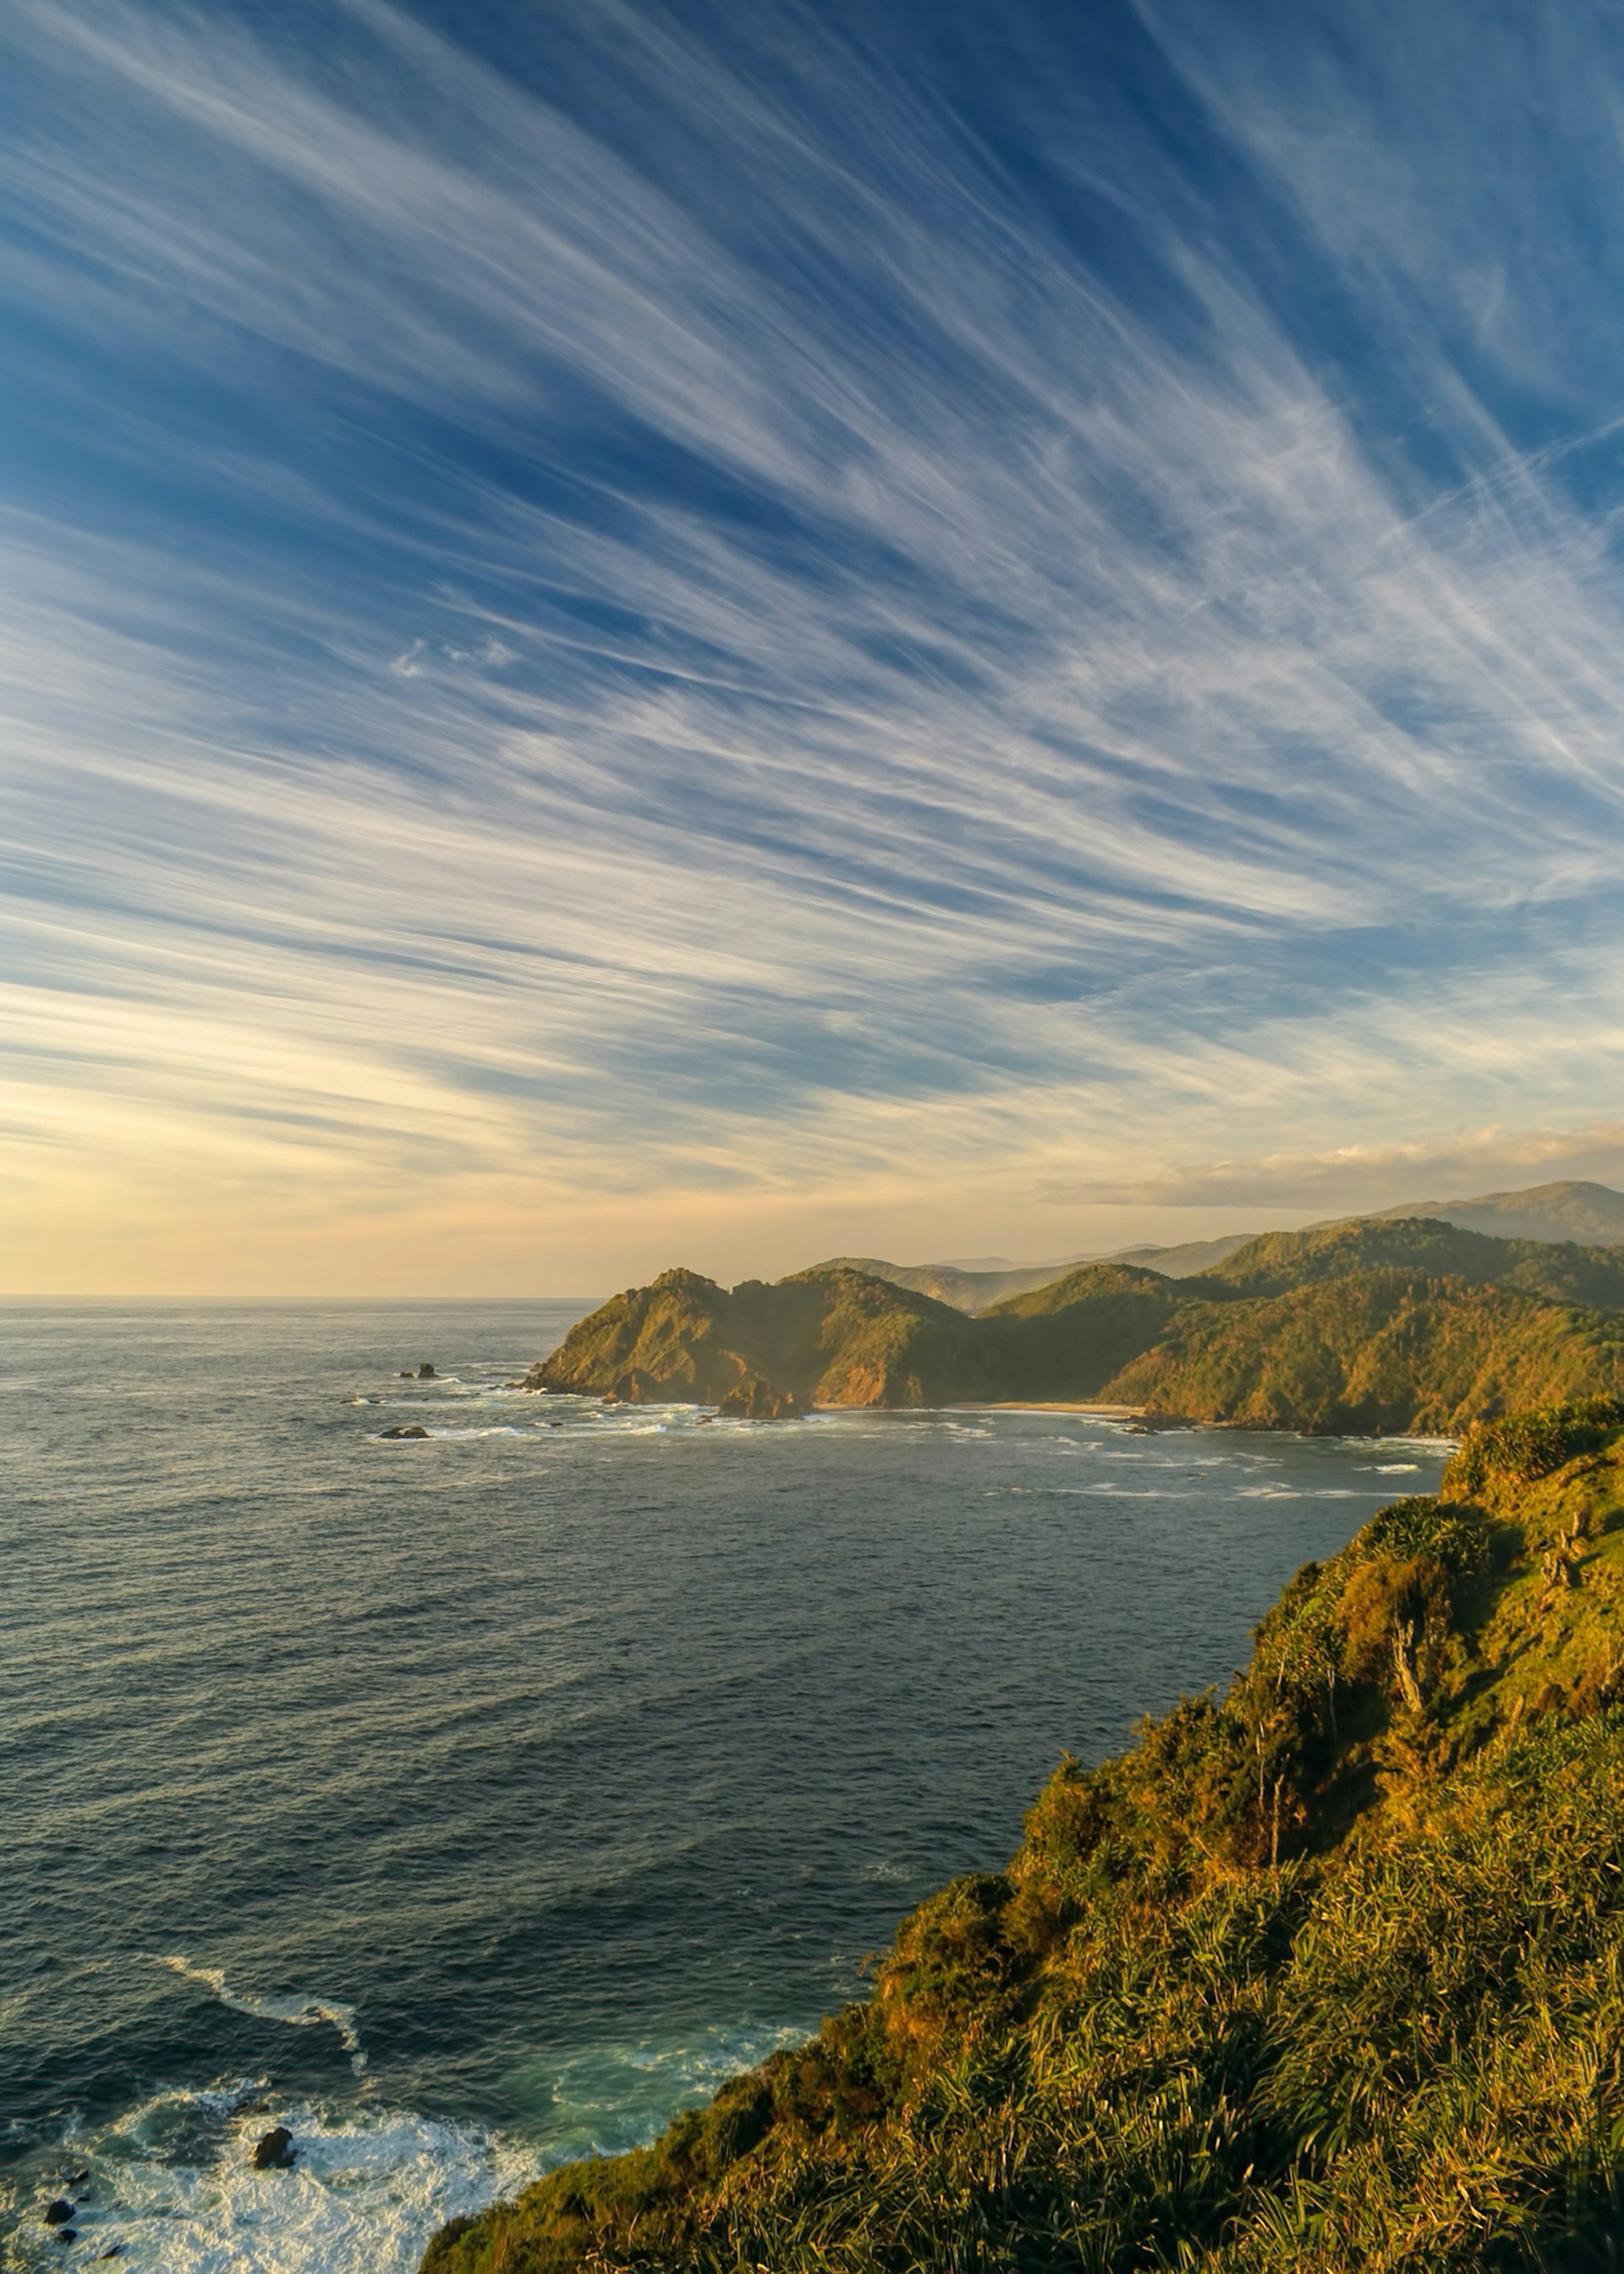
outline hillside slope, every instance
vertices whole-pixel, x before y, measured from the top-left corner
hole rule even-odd
[[[1469,1198],[1411,1203],[1383,1213],[1388,1216],[1428,1216],[1494,1236],[1597,1246],[1624,1242],[1624,1193],[1596,1182],[1560,1180],[1532,1187]]]
[[[1148,1244],[1113,1252],[1093,1261],[1106,1263],[1124,1264],[1149,1269],[1165,1277],[1185,1278],[1214,1266],[1261,1235],[1254,1233],[1238,1233],[1166,1246]]]
[[[1390,1268],[1358,1272],[1260,1299],[1182,1307],[1164,1336],[1103,1382],[1098,1394],[1106,1402],[1151,1406],[1210,1425],[1335,1434],[1457,1434],[1478,1421],[1535,1402],[1614,1393],[1624,1387],[1624,1315],[1584,1310],[1492,1285],[1425,1277]]]
[[[573,2165],[435,2240],[424,2274],[731,2274],[1127,2273],[1178,2266],[1192,2274],[1464,2274],[1470,2269],[1614,2267],[1624,2206],[1624,1408],[1548,1409],[1478,1433],[1447,1473],[1440,1498],[1405,1500],[1381,1512],[1340,1556],[1300,1572],[1257,1631],[1254,1658],[1226,1693],[1185,1700],[1097,1769],[1064,1762],[1036,1803],[1009,1867],[955,1882],[904,1921],[873,1992],[629,2156]]]
[[[1395,1269],[1434,1278],[1452,1278],[1476,1284],[1492,1284],[1553,1300],[1598,1308],[1624,1309],[1624,1249],[1494,1237],[1433,1219],[1353,1219],[1298,1231],[1263,1234],[1188,1282],[1188,1292],[1265,1295],[1371,1270]]]

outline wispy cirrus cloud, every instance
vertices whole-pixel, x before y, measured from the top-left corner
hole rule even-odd
[[[1537,146],[1597,117],[1624,76],[1610,48],[1538,44],[1545,109],[1524,103],[1527,61],[1484,41],[1441,142],[1415,88],[1390,82],[1383,14],[1293,16],[1289,37],[1160,6],[1061,36],[1034,9],[990,52],[980,13],[770,10],[749,26],[645,5],[498,11],[484,29],[366,0],[313,14],[25,0],[8,22],[0,296],[12,305],[28,448],[3,478],[0,659],[12,793],[0,1032],[11,1056],[12,1184],[26,1211],[78,1191],[194,1193],[356,1192],[384,1218],[457,1192],[609,1196],[656,1259],[676,1193],[933,1195],[946,1246],[1003,1241],[981,1210],[1345,1196],[1352,1205],[1478,1127],[1538,1147],[1624,1105],[1613,988],[1624,596],[1613,555],[1619,437],[1587,282],[1599,256],[1568,222],[1613,180],[1603,142],[1566,134],[1560,191],[1527,209]],[[1466,173],[1515,114],[1525,211],[1465,222]],[[1575,324],[1580,375],[1519,345],[1518,306]]]

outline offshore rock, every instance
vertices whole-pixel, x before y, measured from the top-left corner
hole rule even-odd
[[[390,1427],[380,1433],[381,1438],[386,1440],[427,1439],[430,1434],[426,1427],[417,1424]]]
[[[252,2165],[256,2170],[290,2169],[294,2165],[297,2153],[290,2129],[284,2126],[277,2126],[263,2135],[255,2145],[251,2157]]]

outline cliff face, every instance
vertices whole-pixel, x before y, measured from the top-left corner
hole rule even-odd
[[[972,1318],[928,1295],[846,1266],[823,1266],[775,1284],[748,1282],[732,1291],[680,1269],[602,1306],[530,1376],[530,1386],[642,1399],[685,1399],[756,1416],[799,1412],[817,1405],[921,1406],[984,1400],[1078,1400],[1153,1407],[1214,1425],[1323,1431],[1456,1432],[1517,1406],[1624,1389],[1624,1253],[1497,1240],[1439,1223],[1356,1223],[1254,1240],[1214,1269],[1177,1282],[1123,1263],[1086,1265]]]
[[[1206,2274],[1613,2266],[1624,2198],[1624,1407],[1604,1401],[1523,1416],[1473,1437],[1433,1498],[1403,1500],[1379,1515],[1340,1556],[1299,1573],[1257,1631],[1254,1658],[1225,1694],[1186,1700],[1097,1769],[1064,1763],[1029,1814],[1025,1841],[1004,1871],[959,1880],[905,1921],[869,1998],[678,2120],[652,2149],[559,2171],[513,2202],[447,2228],[429,2251],[425,2274],[729,2273],[905,2274],[905,2270],[1189,2269]]]

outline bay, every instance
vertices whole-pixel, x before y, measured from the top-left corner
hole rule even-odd
[[[1019,1839],[1022,1811],[1065,1750],[1092,1759],[1124,1741],[1135,1717],[1226,1675],[1289,1572],[1341,1546],[1379,1504],[1436,1482],[1439,1446],[1196,1432],[1140,1436],[1086,1415],[1045,1412],[831,1414],[769,1425],[530,1395],[507,1386],[589,1304],[16,1306],[1,1313],[0,1762],[6,1836],[0,1857],[0,2213],[20,2264],[64,2264],[120,2243],[125,2263],[160,2270],[410,2268],[434,2223],[568,2154],[646,2139],[674,2110],[863,1989],[865,1962],[920,1897],[960,1871],[997,1867]],[[252,2172],[247,2148],[274,2121],[289,2122],[301,2150],[292,2172]],[[81,2172],[69,2246],[42,2226],[42,2206]]]

